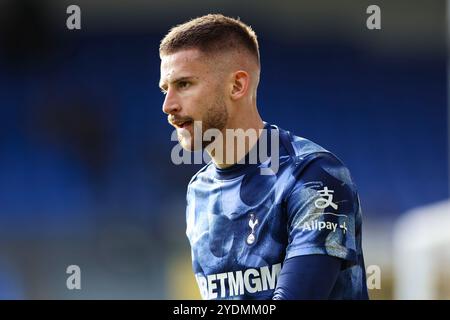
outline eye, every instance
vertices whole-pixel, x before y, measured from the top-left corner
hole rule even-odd
[[[164,89],[162,88],[160,89],[163,94],[166,95],[167,93],[168,92]]]
[[[185,89],[189,87],[190,83],[186,81],[179,81],[177,84],[178,88],[183,89]]]

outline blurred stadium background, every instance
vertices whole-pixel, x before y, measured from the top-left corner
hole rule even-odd
[[[447,78],[447,33],[445,1],[184,1],[177,0],[159,1],[130,0],[126,1],[27,1],[0,0],[0,299],[195,299],[200,297],[191,271],[189,247],[185,235],[185,192],[188,181],[199,165],[176,166],[171,163],[170,151],[174,144],[170,139],[171,130],[161,109],[163,98],[158,88],[159,72],[158,44],[170,26],[207,13],[221,13],[240,18],[255,29],[259,37],[262,60],[262,75],[258,104],[264,119],[319,143],[335,153],[348,165],[359,188],[364,214],[364,244],[366,266],[377,265],[381,271],[381,288],[369,290],[372,299],[431,298],[450,299],[449,208]],[[66,29],[66,7],[71,4],[80,5],[82,14],[82,30],[73,32]],[[66,289],[66,267],[73,264],[81,266],[82,290]],[[366,29],[366,8],[372,4],[380,5],[382,29],[374,31]]]

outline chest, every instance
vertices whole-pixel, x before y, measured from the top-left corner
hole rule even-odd
[[[242,186],[246,182],[237,180],[224,184],[208,185],[199,184],[189,190],[187,212],[187,234],[191,246],[194,273],[214,274],[248,268],[255,268],[276,263],[283,260],[287,243],[286,216],[281,198],[273,184],[271,188],[255,188],[243,191]]]

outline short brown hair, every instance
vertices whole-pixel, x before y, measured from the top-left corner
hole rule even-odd
[[[244,48],[255,57],[258,65],[260,64],[259,47],[256,35],[252,28],[238,19],[234,19],[220,14],[209,14],[191,20],[182,24],[173,27],[166,36],[162,39],[159,50],[161,55],[171,54],[183,49],[187,49],[196,48],[205,53],[216,53],[228,50],[235,50],[240,48]]]

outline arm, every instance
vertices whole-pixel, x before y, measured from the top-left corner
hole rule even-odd
[[[286,260],[281,271],[278,279],[277,286],[274,293],[273,300],[301,300],[306,299],[310,300],[319,299],[328,299],[340,271],[343,260],[335,257],[324,255],[306,255],[304,256],[297,256]]]
[[[285,260],[298,256],[319,255],[333,256],[344,260],[343,268],[351,267],[357,260],[357,252],[356,225],[360,215],[359,203],[356,190],[347,168],[336,158],[331,155],[321,155],[317,158],[313,159],[296,174],[296,182],[286,200],[286,206],[288,221],[288,243]]]

